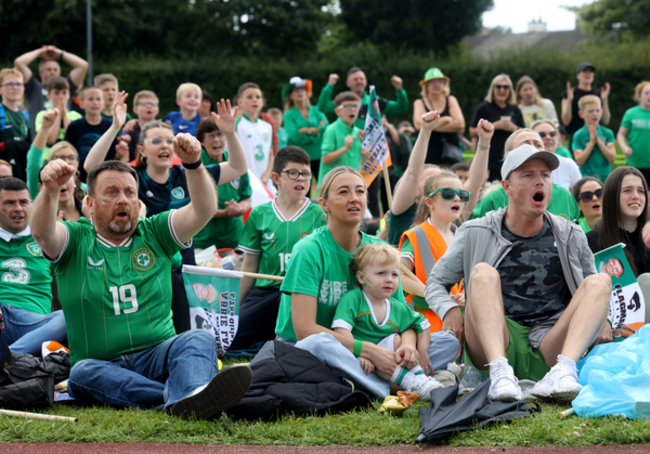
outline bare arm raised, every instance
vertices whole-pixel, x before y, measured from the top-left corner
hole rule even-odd
[[[224,184],[232,181],[244,174],[248,169],[248,165],[244,149],[236,133],[236,120],[238,112],[238,107],[232,110],[230,100],[224,101],[223,99],[216,104],[218,115],[214,111],[211,114],[216,124],[227,140],[229,152],[228,158],[228,162],[220,164],[220,176],[218,184]]]
[[[84,164],[84,168],[88,174],[95,167],[105,160],[107,154],[117,135],[124,124],[126,119],[127,107],[125,101],[129,94],[123,91],[117,95],[114,103],[113,112],[114,112],[112,125],[100,138],[93,146],[86,157]]]

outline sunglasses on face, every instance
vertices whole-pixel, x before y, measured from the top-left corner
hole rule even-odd
[[[494,88],[496,89],[505,90],[509,90],[510,88],[510,86],[508,85],[495,85]]]
[[[541,138],[545,138],[548,134],[551,137],[555,137],[557,136],[557,132],[555,131],[551,131],[547,133],[547,132],[542,131],[537,134],[539,134]]]
[[[463,202],[468,202],[470,197],[470,192],[466,190],[462,189],[444,188],[439,188],[428,195],[427,198],[433,197],[435,194],[440,193],[443,200],[447,200],[449,201],[454,199],[457,194],[462,203]]]
[[[580,195],[580,199],[584,202],[590,202],[593,198],[594,194],[598,200],[602,198],[603,190],[604,189],[600,188],[595,191],[589,191],[581,192]]]

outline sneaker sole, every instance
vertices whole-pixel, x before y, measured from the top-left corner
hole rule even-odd
[[[544,394],[531,392],[532,396],[538,399],[549,402],[568,403],[572,402],[578,395],[580,391],[554,391],[549,394]]]
[[[248,390],[252,381],[253,375],[251,369],[247,366],[234,366],[220,372],[213,378],[205,389],[196,395],[186,397],[172,405],[169,410],[170,414],[181,418],[188,419],[194,416],[198,419],[208,419],[235,406],[244,396]]]

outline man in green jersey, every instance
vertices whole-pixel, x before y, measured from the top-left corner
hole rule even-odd
[[[274,160],[271,177],[278,189],[278,197],[271,201],[256,207],[251,211],[238,246],[246,252],[241,270],[275,276],[285,276],[287,267],[294,245],[301,239],[309,235],[315,230],[325,224],[325,217],[320,205],[311,202],[307,195],[310,189],[311,177],[310,156],[301,148],[294,146],[287,146],[279,151]],[[275,338],[275,327],[281,296],[280,287],[282,282],[265,279],[255,279],[244,277],[241,281],[240,290],[241,306],[238,332],[230,347],[231,350],[245,349],[258,342],[269,340]]]
[[[7,345],[13,351],[38,355],[43,342],[54,340],[60,343],[66,343],[66,327],[62,311],[51,312],[52,300],[52,267],[43,257],[39,246],[31,235],[29,223],[33,207],[26,184],[21,180],[11,177],[0,179],[0,345],[0,364]]]
[[[208,418],[235,405],[246,392],[253,377],[249,367],[233,367],[219,373],[215,339],[205,330],[193,330],[176,336],[172,320],[171,303],[172,285],[169,271],[173,254],[191,244],[191,238],[203,228],[218,208],[213,182],[200,160],[201,144],[189,134],[178,134],[173,140],[174,151],[181,159],[185,168],[191,203],[177,210],[168,211],[139,221],[138,178],[134,169],[119,161],[107,161],[94,168],[88,176],[88,207],[92,222],[85,219],[76,223],[56,222],[59,189],[74,173],[74,168],[61,160],[50,161],[41,173],[43,187],[35,203],[35,214],[31,223],[33,235],[41,246],[45,257],[52,261],[60,283],[59,292],[67,325],[72,367],[68,388],[73,396],[119,407],[145,408],[164,407],[168,413],[184,417],[194,414],[198,418]]]

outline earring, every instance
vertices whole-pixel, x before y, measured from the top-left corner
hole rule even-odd
[[[147,164],[147,158],[145,156],[141,156],[141,163],[146,166]]]

